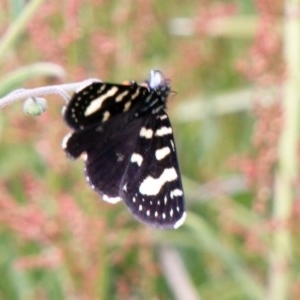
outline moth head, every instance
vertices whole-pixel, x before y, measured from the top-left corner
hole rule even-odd
[[[170,80],[166,78],[165,77],[162,73],[161,71],[157,70],[151,70],[150,73],[150,78],[148,82],[150,88],[155,89],[163,87],[170,88]]]

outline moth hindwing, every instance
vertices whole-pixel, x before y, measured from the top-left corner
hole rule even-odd
[[[85,153],[85,174],[88,182],[93,189],[100,194],[103,200],[113,203],[123,200],[133,215],[139,220],[151,226],[162,228],[178,228],[184,221],[186,215],[183,190],[171,123],[166,112],[166,103],[170,90],[170,84],[160,71],[152,70],[150,74],[150,79],[141,84],[133,82],[126,84],[116,84],[100,82],[94,82],[76,91],[66,107],[64,113],[64,118],[67,124],[73,131],[63,139],[63,148],[70,157],[76,158]]]

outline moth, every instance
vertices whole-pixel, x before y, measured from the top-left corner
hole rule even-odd
[[[149,79],[139,84],[134,81],[124,84],[119,84],[96,81],[77,90],[67,104],[64,111],[64,120],[72,131],[63,140],[62,147],[69,157],[75,159],[84,154],[85,160],[85,174],[88,184],[106,201],[112,203],[123,201],[135,218],[148,225],[159,228],[177,228],[182,225],[186,216],[184,196],[172,127],[166,111],[167,99],[171,92],[170,81],[158,70],[151,70]]]

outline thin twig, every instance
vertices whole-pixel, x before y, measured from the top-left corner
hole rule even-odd
[[[74,83],[63,84],[59,85],[54,85],[29,89],[19,89],[12,92],[0,99],[0,109],[15,102],[26,99],[32,97],[39,97],[53,94],[57,94],[61,96],[65,101],[68,101],[70,97],[68,92],[72,92],[89,84],[99,81],[99,79],[88,79],[83,81]]]

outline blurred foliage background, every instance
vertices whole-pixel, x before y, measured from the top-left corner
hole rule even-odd
[[[174,130],[184,185],[188,214],[185,224],[176,231],[161,231],[148,228],[134,220],[122,203],[114,206],[104,202],[88,187],[82,174],[83,162],[68,160],[61,148],[61,140],[68,130],[61,117],[62,100],[58,95],[48,96],[48,110],[38,118],[25,116],[20,102],[1,109],[0,118],[0,299],[196,299],[238,300],[243,299],[299,299],[299,201],[296,194],[298,145],[281,138],[280,133],[291,132],[298,136],[297,105],[299,92],[294,84],[289,98],[284,89],[289,86],[290,68],[298,68],[299,1],[261,0],[211,1],[90,0],[48,1],[0,0],[0,98],[17,88],[29,88],[96,78],[111,82],[129,80],[144,81],[150,69],[161,69],[172,82],[172,87],[177,93],[169,99],[168,106]],[[290,108],[292,125],[282,121],[285,115],[284,103],[290,103],[289,99],[295,99]],[[280,180],[281,165],[288,165],[288,180]],[[291,35],[285,22],[297,22]],[[280,182],[287,183],[286,194],[280,192]],[[289,13],[284,20],[284,5]],[[295,55],[289,63],[290,52]]]

